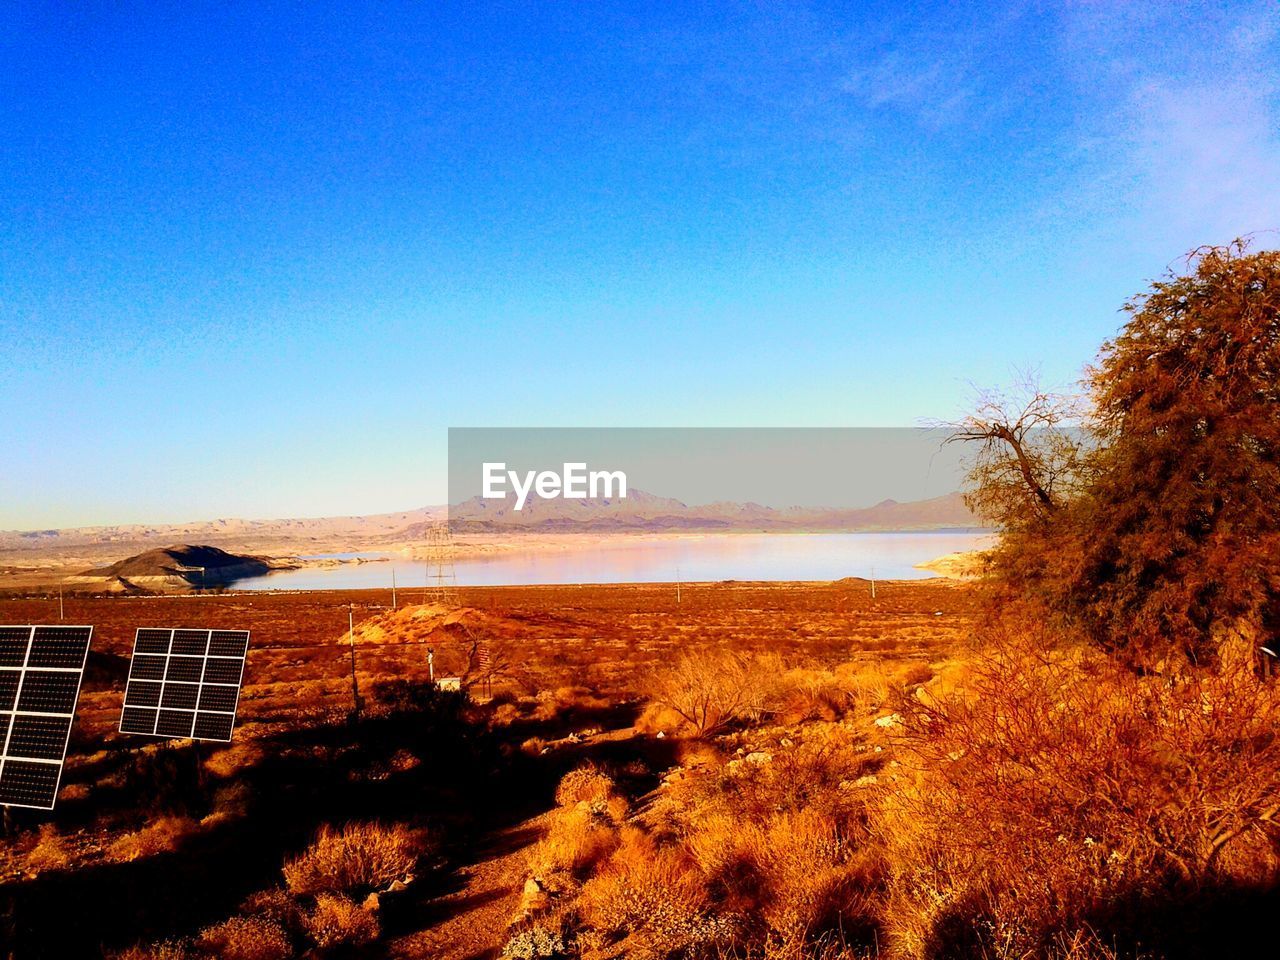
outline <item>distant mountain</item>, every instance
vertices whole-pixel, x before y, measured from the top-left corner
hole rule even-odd
[[[217,544],[236,550],[247,544],[262,545],[304,545],[309,541],[322,544],[343,540],[361,542],[392,535],[415,523],[426,523],[443,516],[444,507],[424,508],[385,514],[326,518],[295,518],[252,520],[232,518],[164,524],[113,525],[31,531],[0,531],[0,550],[11,552],[77,549],[92,554],[109,552],[105,548],[153,544],[159,546],[181,543]]]
[[[528,500],[517,512],[513,493],[502,500],[473,498],[451,508],[448,516],[454,532],[483,531],[530,531],[553,532],[697,530],[746,531],[799,531],[918,530],[983,527],[957,492],[922,501],[902,503],[890,499],[866,508],[765,507],[757,503],[718,502],[694,506],[634,489],[624,498]]]
[[[981,527],[958,493],[921,501],[900,503],[891,499],[860,509],[783,507],[723,501],[698,506],[632,489],[625,499],[530,500],[520,512],[513,511],[514,502],[473,499],[452,508],[450,518],[458,532],[585,532],[689,530],[697,531],[780,531],[922,530]],[[242,556],[305,556],[353,551],[379,551],[426,539],[429,529],[445,517],[444,507],[424,507],[413,510],[366,516],[256,520],[228,518],[175,524],[121,525],[30,531],[0,531],[0,554],[20,560],[43,556],[70,557],[84,564],[132,553],[171,549],[173,544],[202,544]],[[177,556],[169,560],[186,564]]]

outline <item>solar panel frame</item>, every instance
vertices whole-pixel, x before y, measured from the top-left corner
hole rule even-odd
[[[176,737],[229,743],[234,731],[250,637],[249,630],[178,628],[138,628],[118,728],[120,733],[169,738]]]
[[[31,809],[52,810],[56,804],[92,636],[92,625],[50,625],[0,626],[0,805]]]

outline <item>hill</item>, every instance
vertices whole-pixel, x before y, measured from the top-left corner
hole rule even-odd
[[[90,569],[68,579],[67,583],[87,586],[112,592],[183,592],[228,584],[238,579],[264,574],[272,570],[293,568],[296,563],[265,557],[230,553],[214,546],[179,544],[134,555],[104,567]]]

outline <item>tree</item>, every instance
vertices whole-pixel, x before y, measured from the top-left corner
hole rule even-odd
[[[970,503],[1005,531],[993,565],[999,578],[1082,627],[1091,638],[1148,666],[1176,654],[1198,661],[1222,652],[1225,640],[1256,641],[1280,621],[1280,309],[1280,252],[1249,253],[1245,241],[1202,249],[1190,256],[1185,274],[1171,274],[1125,305],[1129,318],[1116,339],[1105,343],[1087,382],[1091,407],[1083,422],[1089,436],[1082,442],[1059,430],[1073,409],[1069,401],[1033,389],[1022,406],[987,398],[953,436],[980,444],[971,475]]]
[[[977,444],[977,452],[970,465],[966,503],[978,515],[1004,529],[1044,524],[1057,514],[1079,483],[1086,462],[1077,430],[1071,429],[1080,421],[1084,408],[1080,398],[1054,394],[1043,390],[1032,376],[1023,374],[1011,395],[988,390],[979,394],[973,413],[955,425],[947,442],[962,441]]]
[[[1245,241],[1230,246],[1205,248],[1192,255],[1186,275],[1171,275],[1125,305],[1130,317],[1118,337],[1106,344],[1090,378],[1099,461],[1083,521],[1090,530],[1076,592],[1080,610],[1091,632],[1108,645],[1161,656],[1171,642],[1194,660],[1214,651],[1230,636],[1252,640],[1272,624],[1277,596],[1280,527],[1280,252],[1248,253]]]

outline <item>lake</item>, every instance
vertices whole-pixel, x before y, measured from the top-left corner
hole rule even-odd
[[[967,531],[810,534],[716,534],[669,537],[619,537],[616,543],[577,545],[568,549],[455,560],[454,571],[458,586],[658,582],[711,582],[727,580],[834,580],[846,577],[889,579],[920,579],[935,575],[913,565],[953,552],[983,548],[991,543],[991,533]],[[424,586],[437,572],[424,561],[412,561],[395,555],[361,554],[373,562],[279,572],[235,582],[233,590],[313,590],[390,588],[393,568],[398,586],[409,590]]]

